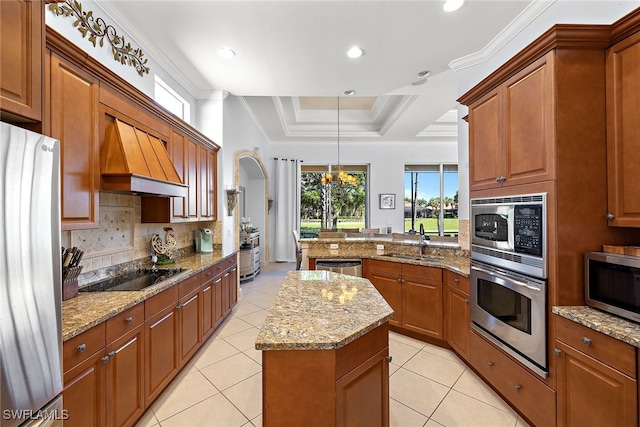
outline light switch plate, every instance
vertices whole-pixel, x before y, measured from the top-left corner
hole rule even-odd
[[[380,244],[376,245],[377,255],[383,255],[384,253],[384,245]]]

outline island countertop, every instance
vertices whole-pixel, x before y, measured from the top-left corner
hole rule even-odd
[[[346,345],[386,322],[393,316],[393,310],[375,288],[369,280],[326,271],[292,271],[287,274],[254,344],[257,350],[321,350],[336,349]],[[340,304],[339,297],[343,292],[343,285],[347,291],[358,288],[352,300],[345,299],[344,303]],[[323,289],[334,294],[332,300],[322,296]]]

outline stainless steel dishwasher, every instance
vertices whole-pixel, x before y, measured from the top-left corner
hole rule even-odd
[[[358,277],[362,277],[362,259],[316,259],[316,270],[326,270],[334,272]]]

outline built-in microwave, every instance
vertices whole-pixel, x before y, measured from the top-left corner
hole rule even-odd
[[[602,252],[591,252],[585,254],[585,300],[586,304],[620,316],[636,322],[640,322],[640,257]]]
[[[476,198],[470,200],[471,246],[471,258],[524,274],[547,279],[546,251],[546,193],[533,194],[488,198]]]

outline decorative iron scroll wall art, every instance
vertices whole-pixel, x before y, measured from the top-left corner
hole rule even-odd
[[[124,37],[117,34],[116,30],[112,25],[108,24],[100,17],[95,18],[92,11],[86,12],[82,10],[82,6],[80,2],[76,0],[66,0],[66,2],[60,3],[50,3],[49,8],[56,16],[75,17],[76,19],[73,25],[82,33],[83,38],[88,36],[88,40],[96,47],[97,42],[103,48],[105,39],[111,44],[113,56],[115,61],[134,67],[139,75],[149,74],[150,68],[146,66],[148,60],[143,58],[144,54],[141,48],[133,48],[129,42],[126,42]]]

